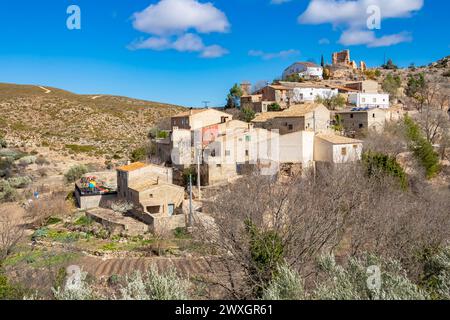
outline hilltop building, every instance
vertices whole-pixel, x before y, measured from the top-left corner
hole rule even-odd
[[[315,63],[309,62],[296,62],[285,69],[282,75],[282,80],[287,80],[290,76],[297,75],[303,79],[323,79],[323,68]]]

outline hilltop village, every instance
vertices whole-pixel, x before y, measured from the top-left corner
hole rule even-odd
[[[309,169],[318,170],[322,167],[332,166],[360,161],[363,153],[363,139],[369,131],[382,132],[387,123],[401,119],[407,113],[415,113],[402,105],[398,100],[382,90],[381,84],[366,77],[367,68],[364,62],[357,63],[351,60],[349,50],[332,54],[332,65],[322,66],[309,62],[296,62],[285,69],[280,80],[253,90],[250,83],[245,82],[240,85],[241,94],[237,106],[227,109],[215,108],[191,109],[170,117],[170,129],[158,130],[152,138],[152,161],[132,163],[117,168],[117,172],[90,173],[85,176],[93,176],[91,183],[84,178],[76,184],[75,194],[79,207],[97,220],[117,224],[119,228],[125,230],[129,227],[121,216],[115,217],[112,209],[96,207],[119,200],[130,204],[129,216],[148,226],[149,231],[158,232],[166,228],[172,229],[189,226],[193,215],[200,215],[203,200],[202,191],[236,182],[242,176],[252,174],[278,176],[300,173]],[[110,181],[113,191],[94,187],[98,179]],[[189,176],[194,187],[191,201],[183,188],[189,184]],[[249,119],[238,115],[246,112],[252,114]]]
[[[379,68],[368,68],[365,63],[353,61],[349,50],[331,54],[331,63],[296,62],[279,71],[279,77],[271,82],[233,84],[224,107],[187,108],[112,96],[83,96],[53,88],[0,84],[0,169],[0,251],[3,271],[11,282],[21,283],[47,297],[64,299],[65,290],[59,291],[68,266],[77,266],[93,279],[95,289],[109,297],[137,284],[129,275],[139,271],[153,278],[164,277],[173,283],[171,297],[208,299],[217,298],[243,299],[264,297],[283,262],[295,266],[286,273],[308,278],[311,269],[322,278],[324,274],[316,260],[327,252],[344,261],[372,252],[407,263],[430,248],[444,248],[449,238],[450,134],[450,57],[444,58],[427,66],[398,68],[391,59]],[[417,262],[408,266],[408,281],[422,279]],[[327,290],[314,292],[308,297],[333,298]],[[189,285],[183,284],[179,277],[188,279]],[[18,290],[20,299],[27,294]]]

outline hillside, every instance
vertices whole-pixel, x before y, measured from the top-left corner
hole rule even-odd
[[[8,84],[0,83],[0,133],[6,134],[6,139],[11,147],[48,147],[52,150],[60,151],[64,154],[82,153],[93,156],[119,159],[127,156],[131,150],[144,142],[150,128],[163,119],[185,109],[179,106],[108,95],[80,95],[59,89],[48,87]]]

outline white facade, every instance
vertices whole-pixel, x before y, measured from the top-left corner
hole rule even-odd
[[[314,139],[315,133],[311,131],[299,131],[296,132],[280,136],[279,147],[280,145],[279,158],[280,163],[291,163],[295,164],[299,163],[303,164],[303,168],[309,167],[313,164],[314,150]]]
[[[297,74],[302,78],[315,78],[322,79],[323,77],[323,68],[320,66],[316,65],[312,63],[296,62],[298,63],[295,63],[290,66],[284,71],[282,77],[285,81],[287,77],[291,75]]]
[[[315,101],[317,97],[319,97],[323,99],[332,97],[338,95],[338,89],[324,88],[295,88],[294,87],[293,92],[292,102],[295,103],[309,102],[313,102]]]
[[[362,141],[352,139],[333,135],[316,135],[314,143],[314,160],[318,162],[324,162],[338,164],[359,161],[362,157],[363,145]]]
[[[348,99],[349,103],[354,105],[359,108],[375,108],[388,109],[390,106],[389,98],[389,94],[367,93],[350,93]]]

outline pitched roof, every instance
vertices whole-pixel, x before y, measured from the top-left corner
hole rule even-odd
[[[307,104],[302,104],[294,105],[287,109],[279,112],[267,112],[258,114],[252,122],[264,122],[271,119],[276,118],[283,118],[302,117],[312,112],[319,107],[324,107],[323,104],[309,103],[305,103]]]
[[[117,170],[122,171],[128,172],[137,170],[145,167],[149,165],[146,164],[141,162],[136,162],[131,164],[122,166],[117,168]]]
[[[329,142],[333,144],[357,144],[362,143],[362,141],[342,136],[331,134],[318,134],[316,137]]]
[[[172,117],[172,118],[177,117],[185,117],[196,114],[209,110],[210,109],[190,109],[192,110],[185,111],[181,113],[177,114],[173,116]]]

